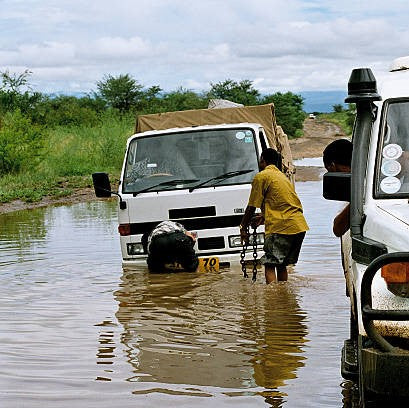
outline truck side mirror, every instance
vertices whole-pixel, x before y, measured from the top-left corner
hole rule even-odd
[[[335,172],[326,172],[323,177],[323,197],[328,200],[345,201],[349,202],[351,197],[351,173]]]
[[[100,172],[98,173],[93,173],[92,176],[94,188],[96,196],[96,197],[103,198],[111,197],[111,187],[108,174],[106,173]]]

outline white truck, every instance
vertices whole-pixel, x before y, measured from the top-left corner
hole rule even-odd
[[[353,153],[351,173],[325,173],[323,183],[324,198],[350,202],[350,231],[342,238],[342,251],[347,290],[351,305],[350,339],[346,340],[342,351],[341,368],[342,375],[348,379],[355,379],[359,382],[360,398],[363,407],[371,400],[394,399],[409,402],[409,181],[409,56],[394,60],[390,71],[377,91],[377,83],[370,68],[359,68],[352,71],[348,85],[348,95],[346,102],[356,104],[356,118],[352,137]]]
[[[195,249],[200,258],[211,258],[221,264],[229,264],[240,259],[241,245],[239,227],[247,202],[253,177],[258,171],[258,160],[263,149],[271,146],[281,153],[283,170],[293,181],[294,169],[287,137],[276,123],[273,104],[256,106],[192,110],[138,116],[136,126],[136,133],[128,139],[118,192],[119,200],[119,228],[121,248],[124,266],[133,266],[145,261],[147,256],[142,245],[142,235],[150,230],[159,222],[168,219],[179,222],[187,229],[198,234]],[[93,173],[96,196],[109,197],[112,193],[107,173]],[[260,228],[257,237],[258,252],[261,252],[264,239],[263,228]]]

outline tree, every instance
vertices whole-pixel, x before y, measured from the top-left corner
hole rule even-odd
[[[142,90],[143,86],[140,84],[128,74],[124,74],[116,77],[109,75],[104,76],[102,80],[97,82],[98,96],[105,100],[108,105],[118,110],[122,113],[126,113],[133,107],[135,107],[140,100],[143,94]]]
[[[277,122],[282,127],[289,137],[297,137],[302,129],[305,117],[305,113],[303,111],[303,105],[304,99],[299,95],[289,92],[284,93],[278,92],[274,94],[265,96],[262,100],[262,103],[274,103],[275,111]]]
[[[170,92],[164,95],[161,101],[161,111],[174,111],[194,109],[201,109],[207,107],[207,99],[201,96],[190,90],[185,89],[181,87],[175,91]]]
[[[214,84],[210,82],[211,88],[208,94],[208,98],[226,99],[236,103],[240,103],[244,105],[255,105],[259,103],[259,98],[260,96],[259,91],[254,88],[252,81],[248,80],[243,80],[239,82],[234,81],[230,79]]]
[[[336,104],[334,105],[333,106],[333,110],[335,113],[339,113],[343,112],[344,109],[343,108],[342,104]]]
[[[27,69],[23,73],[19,74],[15,73],[11,73],[7,70],[1,73],[2,85],[1,90],[13,93],[21,93],[20,87],[26,86],[28,91],[32,89],[28,84],[28,77],[33,73]]]
[[[26,69],[22,74],[11,73],[7,70],[0,73],[1,80],[0,93],[0,113],[12,112],[19,109],[23,113],[32,115],[38,105],[43,99],[43,95],[38,92],[32,92],[29,84],[28,79],[32,72]],[[25,91],[23,91],[22,87],[26,87]]]
[[[136,107],[138,111],[142,111],[148,113],[154,113],[160,110],[160,106],[161,102],[160,93],[163,90],[157,85],[153,85],[146,90],[142,92],[140,99],[137,104]]]

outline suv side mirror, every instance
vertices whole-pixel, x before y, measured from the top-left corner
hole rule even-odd
[[[335,172],[326,172],[323,177],[323,197],[328,200],[345,201],[349,202],[351,198],[351,173]]]
[[[94,188],[96,196],[96,197],[103,198],[111,197],[111,187],[108,174],[100,172],[101,173],[93,173],[92,176]]]

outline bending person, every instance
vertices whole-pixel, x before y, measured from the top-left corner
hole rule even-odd
[[[148,253],[147,264],[150,272],[155,273],[159,273],[177,269],[192,272],[196,271],[199,263],[198,258],[195,252],[194,247],[196,239],[196,235],[188,231],[179,223],[171,221],[163,221],[152,230],[149,235],[145,234],[142,239],[142,242],[147,253]]]

